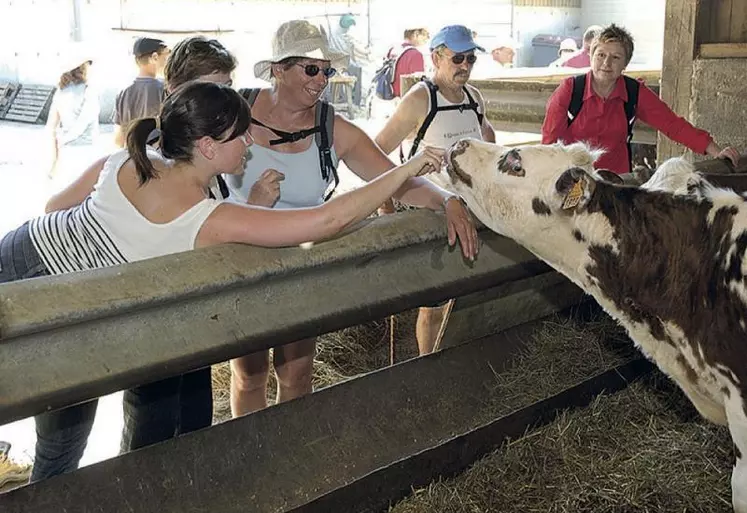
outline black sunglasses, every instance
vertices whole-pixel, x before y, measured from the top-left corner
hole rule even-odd
[[[331,67],[322,68],[315,64],[303,64],[297,63],[297,65],[303,68],[306,75],[310,77],[314,77],[318,75],[320,71],[323,73],[326,78],[329,78],[336,74],[336,69]]]
[[[459,53],[461,54],[456,54],[451,57],[451,61],[456,65],[460,65],[466,60],[469,65],[476,63],[477,56],[474,54],[467,54]]]

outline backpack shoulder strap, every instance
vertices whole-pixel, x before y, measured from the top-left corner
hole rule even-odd
[[[578,75],[573,77],[573,88],[570,102],[567,113],[567,123],[569,127],[573,122],[583,106],[583,96],[585,91],[586,81],[586,74],[583,75]]]
[[[230,193],[227,185],[222,175],[216,175],[216,186],[212,186],[209,191],[209,197],[216,199],[227,199]],[[246,100],[250,107],[252,106],[261,90],[260,88],[242,88],[238,91],[241,95]],[[251,122],[255,122],[253,118]]]
[[[238,92],[242,95],[250,106],[251,107],[255,102],[257,97],[261,90],[260,88],[241,88]]]
[[[470,92],[466,85],[463,88],[463,89],[468,100],[468,108],[474,111],[477,117],[480,127],[482,127],[483,119],[485,114],[479,111],[479,105],[476,101],[473,96]]]
[[[632,170],[632,146],[633,130],[636,118],[636,113],[640,84],[638,81],[630,77],[623,75],[628,99],[624,104],[625,113],[627,124],[627,141],[626,139],[629,162],[629,169]]]
[[[628,99],[624,106],[627,120],[631,131],[632,131],[632,124],[635,120],[640,84],[637,80],[627,76],[623,76],[625,83]]]
[[[426,85],[429,93],[430,101],[430,105],[428,113],[418,131],[414,140],[408,156],[408,159],[412,158],[415,154],[430,125],[438,112],[438,106],[437,93],[438,87],[431,81],[427,79],[422,80]]]
[[[315,126],[319,128],[314,137],[319,151],[320,159],[320,165],[322,177],[325,181],[329,181],[331,176],[333,183],[332,187],[325,192],[324,200],[329,199],[339,183],[339,177],[336,170],[336,164],[333,159],[331,149],[334,139],[334,130],[335,114],[334,107],[329,103],[320,99],[315,106]]]

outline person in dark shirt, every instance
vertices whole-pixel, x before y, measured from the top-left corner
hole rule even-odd
[[[139,70],[138,74],[134,81],[117,95],[116,100],[114,119],[115,128],[114,135],[114,142],[119,147],[123,147],[125,143],[124,137],[126,126],[135,119],[153,117],[157,115],[163,98],[163,82],[157,78],[163,72],[170,50],[163,40],[144,37],[136,40],[133,47],[133,54]]]

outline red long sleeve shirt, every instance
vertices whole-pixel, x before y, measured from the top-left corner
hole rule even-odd
[[[627,134],[627,122],[624,110],[624,104],[627,100],[627,93],[623,77],[618,78],[615,88],[606,100],[597,95],[593,90],[591,72],[587,73],[582,109],[569,127],[567,114],[573,87],[573,77],[566,78],[555,91],[548,102],[545,119],[542,128],[542,144],[549,144],[559,141],[566,143],[585,141],[593,147],[605,149],[605,154],[595,162],[595,168],[608,169],[619,174],[630,172],[630,167],[626,144]],[[686,146],[695,152],[703,154],[712,139],[708,133],[695,127],[672,111],[653,91],[641,82],[636,112],[636,118],[665,134],[670,139]]]

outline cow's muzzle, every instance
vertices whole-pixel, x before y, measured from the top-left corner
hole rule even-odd
[[[472,187],[472,179],[470,175],[463,170],[457,160],[458,157],[467,151],[470,145],[469,141],[465,140],[460,140],[451,146],[447,151],[445,161],[446,159],[446,170],[451,179],[452,183],[460,181],[469,187]]]

